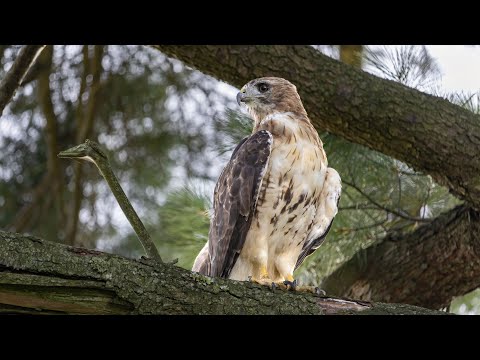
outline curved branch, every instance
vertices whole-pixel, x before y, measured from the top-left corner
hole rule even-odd
[[[147,255],[153,260],[157,262],[162,263],[161,257],[149,234],[123,190],[110,166],[108,158],[98,144],[87,139],[84,143],[58,153],[58,157],[63,158],[75,159],[88,161],[94,163],[104,178],[127,219],[132,226]]]
[[[247,282],[240,282],[217,278],[209,278],[172,265],[146,263],[100,252],[52,243],[34,237],[0,231],[0,313],[126,314],[325,314],[446,314],[413,306],[394,304],[371,303],[331,297],[318,297],[314,295],[279,291],[272,292],[270,288]]]
[[[20,51],[13,65],[0,83],[0,116],[1,116],[5,107],[14,95],[16,91],[29,69],[45,46],[46,45],[25,45]]]
[[[389,80],[384,80],[327,57],[310,46],[196,46],[154,45],[157,49],[186,63],[205,73],[239,87],[254,78],[264,76],[280,76],[288,79],[297,85],[299,93],[316,128],[329,131],[348,140],[368,147],[403,161],[415,169],[431,175],[435,181],[450,188],[452,193],[480,208],[480,116],[438,97],[426,94]]]
[[[460,296],[480,287],[480,214],[467,207],[462,205],[434,219],[430,224],[421,226],[409,234],[390,233],[381,242],[359,251],[354,257],[339,268],[323,282],[322,287],[329,293],[340,296],[345,296],[368,301],[401,302],[434,309],[438,309],[448,306],[454,296]]]

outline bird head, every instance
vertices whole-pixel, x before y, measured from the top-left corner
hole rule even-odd
[[[242,87],[236,98],[238,105],[245,104],[248,110],[256,122],[260,122],[267,116],[279,112],[292,112],[301,115],[306,115],[306,113],[295,85],[282,78],[274,77],[263,77],[252,80]]]

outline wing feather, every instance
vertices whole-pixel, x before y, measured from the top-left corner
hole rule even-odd
[[[319,204],[312,228],[302,248],[302,250],[296,262],[295,269],[299,267],[307,257],[317,250],[324,241],[332,225],[338,210],[338,205],[341,194],[341,180],[337,171],[328,167],[323,188],[320,194]]]
[[[214,200],[214,214],[210,226],[208,246],[209,254],[209,264],[204,271],[206,275],[228,277],[243,247],[255,210],[259,192],[271,152],[272,136],[268,131],[262,130],[242,140],[234,151],[230,160],[222,172],[215,187]]]

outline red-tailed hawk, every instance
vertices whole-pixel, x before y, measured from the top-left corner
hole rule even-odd
[[[337,206],[341,191],[341,180],[338,172],[328,166],[322,142],[309,119],[294,85],[282,78],[266,77],[249,81],[237,95],[237,102],[245,104],[254,120],[253,134],[243,139],[233,152],[216,185],[214,195],[214,213],[211,221],[208,241],[197,257],[192,270],[210,276],[216,276],[244,281],[249,279],[262,284],[283,283],[295,286],[293,272],[303,261],[319,247],[324,240],[337,213]]]

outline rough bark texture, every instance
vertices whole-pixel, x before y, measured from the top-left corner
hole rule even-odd
[[[34,61],[45,45],[25,45],[20,51],[14,63],[0,83],[0,116],[1,116],[5,107],[13,96]]]
[[[254,284],[209,278],[172,265],[148,263],[99,252],[52,243],[30,236],[0,231],[0,313],[75,314],[303,314],[446,314],[409,305],[373,303],[279,291],[273,292],[267,288]]]
[[[478,241],[478,212],[480,201],[480,117],[443,99],[425,94],[392,81],[384,80],[329,58],[309,46],[177,46],[155,45],[154,47],[168,55],[173,56],[205,73],[239,87],[251,79],[262,76],[281,76],[294,82],[317,130],[324,130],[401,160],[418,170],[430,175],[439,183],[448,187],[452,193],[470,203],[472,210],[465,206],[454,210],[405,237],[390,236],[379,244],[363,251],[326,280],[324,287],[334,294],[366,300],[405,302],[431,308],[438,308],[448,305],[452,297],[463,295],[479,286],[480,255]]]
[[[370,301],[398,302],[411,304],[434,309],[439,309],[449,305],[453,297],[465,294],[480,287],[480,218],[478,213],[464,206],[460,206],[435,219],[433,223],[419,227],[415,232],[404,236],[392,235],[388,236],[380,243],[361,251],[326,279],[322,286],[328,293]]]
[[[392,81],[382,79],[341,63],[323,55],[310,46],[196,46],[154,45],[157,49],[186,63],[205,73],[239,87],[254,78],[264,76],[281,76],[294,83],[316,128],[320,130],[325,130],[351,141],[368,147],[403,161],[418,170],[431,175],[437,182],[450,188],[454,194],[480,208],[480,116],[440,98],[425,94]]]

